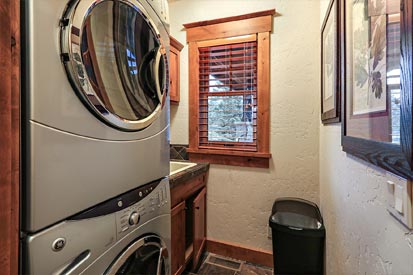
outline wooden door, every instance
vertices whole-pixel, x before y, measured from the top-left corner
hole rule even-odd
[[[171,250],[172,248],[171,257],[171,274],[176,275],[181,274],[184,268],[185,262],[185,205],[185,201],[184,201],[174,207],[171,211]]]
[[[206,239],[206,188],[204,187],[194,200],[193,203],[193,261],[193,265],[192,267],[194,271],[198,267],[203,251],[205,247]]]
[[[20,23],[19,0],[0,0],[0,24],[1,28],[0,41],[0,195],[0,274],[8,274],[17,275],[18,271],[19,212],[19,159],[20,111],[20,40],[19,35]]]
[[[169,60],[170,84],[170,100],[171,104],[178,104],[180,100],[180,51],[182,50],[183,46],[181,43],[172,37],[170,37],[170,56]]]
[[[170,52],[170,58],[169,62],[170,66],[170,100],[172,104],[177,103],[178,103],[180,99],[179,88],[178,68],[177,65],[179,61],[179,52],[175,51],[177,50],[171,47]]]

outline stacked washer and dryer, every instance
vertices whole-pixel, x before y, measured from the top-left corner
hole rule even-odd
[[[23,53],[23,90],[22,139],[23,164],[21,228],[21,274],[60,274],[169,274],[170,222],[169,161],[169,105],[168,94],[169,74],[168,69],[169,35],[168,8],[165,0],[31,0],[25,0],[23,6],[23,37],[26,47]]]

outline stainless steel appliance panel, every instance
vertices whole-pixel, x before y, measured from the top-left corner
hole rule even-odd
[[[107,274],[116,261],[122,258],[123,252],[134,243],[138,241],[145,244],[145,237],[155,236],[159,239],[166,251],[164,251],[167,270],[166,275],[170,274],[170,263],[171,239],[170,224],[171,220],[170,211],[170,196],[168,179],[164,179],[151,191],[151,185],[146,185],[97,206],[43,231],[27,237],[23,244],[26,255],[24,262],[24,274],[38,275],[57,274],[73,275],[86,274]],[[128,226],[126,231],[118,218],[128,212],[127,221],[138,208],[140,219],[134,224]],[[148,190],[147,196],[129,206],[130,201],[139,196],[140,192],[144,192]],[[122,210],[108,213],[103,213],[117,207]]]

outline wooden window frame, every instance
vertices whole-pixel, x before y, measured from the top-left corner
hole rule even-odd
[[[206,21],[184,24],[187,34],[187,42],[189,46],[189,147],[187,150],[190,160],[195,161],[206,161],[215,164],[219,164],[252,167],[268,168],[271,156],[269,143],[270,139],[270,33],[272,30],[272,20],[276,11],[273,9],[265,11],[230,17]],[[199,148],[199,74],[193,72],[199,72],[199,52],[198,48],[208,46],[221,45],[243,41],[247,36],[256,35],[257,47],[257,152],[234,150],[229,149]]]

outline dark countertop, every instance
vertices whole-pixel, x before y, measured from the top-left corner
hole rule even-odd
[[[209,170],[209,163],[197,163],[196,165],[179,172],[169,177],[170,188],[172,189],[181,183],[185,182]],[[171,161],[178,162],[186,162],[188,161],[176,160],[172,160],[171,158]]]

